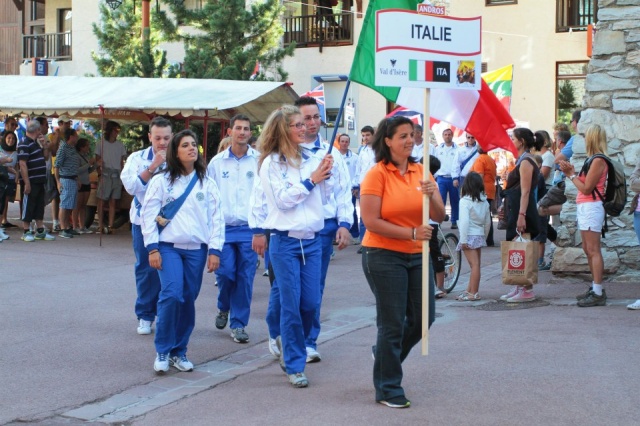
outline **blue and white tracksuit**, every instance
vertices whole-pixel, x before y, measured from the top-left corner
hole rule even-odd
[[[262,227],[271,231],[270,244],[271,265],[275,273],[281,308],[280,317],[280,326],[284,360],[288,374],[303,373],[306,361],[305,336],[309,333],[320,302],[320,284],[322,248],[318,236],[324,225],[323,202],[332,195],[332,184],[329,179],[314,186],[310,180],[311,173],[319,166],[320,160],[314,156],[309,156],[303,153],[300,168],[294,167],[278,154],[272,154],[265,159],[259,170],[259,175],[266,205],[266,216]],[[263,208],[262,197],[253,197],[255,203],[260,205],[251,210]],[[254,218],[250,217],[250,223],[252,227]]]
[[[121,173],[121,180],[127,192],[134,197],[130,210],[130,221],[132,225],[132,241],[136,262],[134,267],[136,283],[137,296],[135,304],[135,313],[137,318],[152,322],[156,319],[158,298],[160,291],[160,281],[157,270],[151,267],[148,260],[148,253],[145,247],[141,230],[140,210],[145,198],[148,185],[140,176],[152,164],[154,157],[154,150],[150,147],[130,154]],[[164,167],[164,163],[160,168]]]
[[[358,155],[353,153],[351,150],[347,150],[347,154],[341,154],[344,162],[349,172],[349,176],[351,180],[352,184],[352,188],[354,187],[353,182],[356,177],[357,166],[358,160]],[[352,225],[350,229],[351,236],[354,238],[358,238],[360,236],[359,232],[358,223],[358,219],[355,207],[356,207],[356,198],[352,193],[352,203],[354,207],[353,218],[354,219]]]
[[[332,186],[332,190],[323,202],[324,212],[324,225],[320,233],[322,244],[321,294],[320,303],[322,299],[327,273],[333,250],[333,242],[339,227],[343,227],[349,230],[353,222],[354,207],[352,203],[352,181],[348,170],[339,152],[333,154],[334,163],[331,172],[331,177],[320,185],[328,183]],[[328,152],[329,146],[326,142],[321,141],[319,134],[314,143],[304,143],[300,145],[307,155],[315,156],[320,162]],[[314,349],[318,348],[316,342],[320,332],[320,306],[319,304],[314,320],[313,325],[309,333],[305,335],[306,346]]]
[[[375,153],[370,145],[363,145],[358,154],[358,159],[355,177],[353,181],[353,188],[359,189],[361,184],[369,170],[376,164],[375,157]],[[359,226],[359,231],[360,239],[363,239],[366,231],[366,227],[360,217]]]
[[[223,312],[230,312],[230,329],[247,327],[249,320],[254,278],[257,266],[257,255],[252,249],[252,231],[248,224],[248,218],[250,207],[249,200],[253,189],[257,168],[259,153],[250,147],[245,155],[239,158],[234,155],[230,148],[215,156],[210,162],[208,168],[208,175],[215,180],[220,191],[224,208],[225,232],[225,241],[222,252],[220,267],[217,273],[219,294],[217,304],[218,309]]]
[[[451,210],[451,220],[452,224],[457,224],[459,207],[459,192],[458,188],[454,187],[453,182],[455,180],[459,181],[460,171],[459,150],[454,143],[449,147],[443,143],[434,149],[434,155],[441,161],[441,167],[435,175],[435,176],[443,202],[446,207],[447,199],[449,193]]]
[[[159,250],[162,260],[162,268],[159,272],[161,287],[158,304],[158,318],[156,328],[155,344],[157,353],[179,356],[186,354],[188,341],[195,324],[195,302],[201,287],[204,269],[208,255],[221,256],[225,232],[220,193],[215,182],[209,176],[197,182],[177,213],[160,235],[155,220],[162,206],[182,195],[189,184],[195,172],[189,175],[180,177],[172,184],[167,173],[155,176],[149,183],[141,212],[141,224],[145,247],[150,251],[155,249]]]

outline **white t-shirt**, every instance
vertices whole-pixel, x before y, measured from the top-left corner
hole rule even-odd
[[[555,158],[551,151],[547,150],[542,156],[542,167],[550,167],[551,170],[548,177],[545,180],[545,184],[549,186],[553,185],[554,175]]]
[[[103,148],[100,140],[96,146],[96,154],[102,158],[103,162],[103,168],[114,169],[118,171],[122,171],[122,160],[127,154],[126,149],[121,141],[116,140],[115,142],[111,143],[107,141]]]

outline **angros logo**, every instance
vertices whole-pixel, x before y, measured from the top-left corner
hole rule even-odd
[[[435,6],[428,2],[429,1],[425,1],[421,4],[417,4],[417,12],[423,14],[442,16],[446,15],[446,8],[442,6]]]

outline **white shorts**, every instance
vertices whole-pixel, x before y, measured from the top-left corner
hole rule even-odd
[[[586,231],[601,232],[605,217],[605,211],[602,202],[598,200],[593,202],[586,202],[577,204],[577,217],[578,229],[581,231]]]

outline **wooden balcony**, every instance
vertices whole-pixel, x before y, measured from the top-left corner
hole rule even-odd
[[[22,35],[22,60],[29,59],[34,57],[61,60],[72,60],[72,35],[70,31],[63,33],[57,33],[30,35]]]
[[[285,31],[283,38],[284,45],[288,46],[294,41],[297,47],[330,46],[353,45],[353,13],[345,13],[343,14],[296,16],[284,18],[283,24]]]

